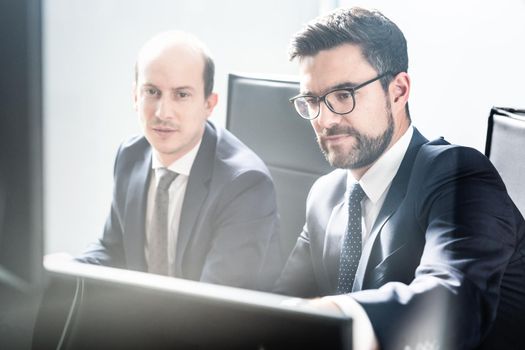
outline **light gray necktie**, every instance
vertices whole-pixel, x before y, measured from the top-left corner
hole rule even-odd
[[[157,174],[160,174],[154,202],[153,213],[150,223],[148,253],[149,257],[148,262],[148,272],[164,275],[168,275],[168,238],[169,188],[171,184],[178,174],[165,168],[161,168],[157,170]]]
[[[361,255],[362,244],[361,209],[361,200],[364,198],[365,194],[359,183],[356,183],[350,192],[349,201],[349,216],[346,235],[345,235],[340,258],[340,266],[339,271],[337,293],[342,294],[351,292],[357,269]]]

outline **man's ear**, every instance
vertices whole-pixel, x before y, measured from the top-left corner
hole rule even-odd
[[[410,86],[411,82],[408,73],[404,72],[399,72],[394,78],[390,84],[389,89],[390,96],[391,100],[391,104],[393,113],[396,113],[400,111],[405,109],[406,104],[407,104],[410,92]]]
[[[217,93],[211,93],[206,99],[205,103],[206,105],[205,106],[207,113],[206,117],[209,118],[211,115],[218,102],[218,97]]]
[[[132,85],[132,94],[133,104],[133,108],[136,112],[138,109],[138,99],[137,86],[136,82],[133,82]]]

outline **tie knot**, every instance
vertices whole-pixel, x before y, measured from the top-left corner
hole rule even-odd
[[[157,172],[159,174],[158,189],[165,190],[167,190],[173,181],[174,181],[178,174],[165,168],[159,168]]]
[[[355,183],[350,192],[349,198],[349,202],[350,206],[354,206],[359,204],[364,197],[365,193],[359,183]]]

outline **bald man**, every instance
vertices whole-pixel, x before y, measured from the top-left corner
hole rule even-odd
[[[165,32],[157,35],[147,42],[138,54],[133,92],[134,105],[144,134],[124,142],[118,150],[114,170],[114,194],[110,213],[101,238],[76,260],[83,262],[142,271],[205,282],[259,290],[268,290],[281,268],[276,205],[274,187],[268,169],[258,157],[229,132],[212,124],[208,119],[217,103],[217,94],[213,92],[214,63],[207,50],[199,40],[188,34],[180,32]]]

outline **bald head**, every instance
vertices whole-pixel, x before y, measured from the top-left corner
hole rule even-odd
[[[197,38],[191,34],[180,31],[168,31],[157,34],[143,45],[139,52],[135,66],[135,83],[138,83],[140,73],[144,62],[148,62],[157,57],[164,55],[172,55],[184,57],[189,64],[198,65],[202,67],[204,87],[204,94],[206,98],[212,93],[214,82],[214,73],[215,69],[213,60],[206,46]]]

